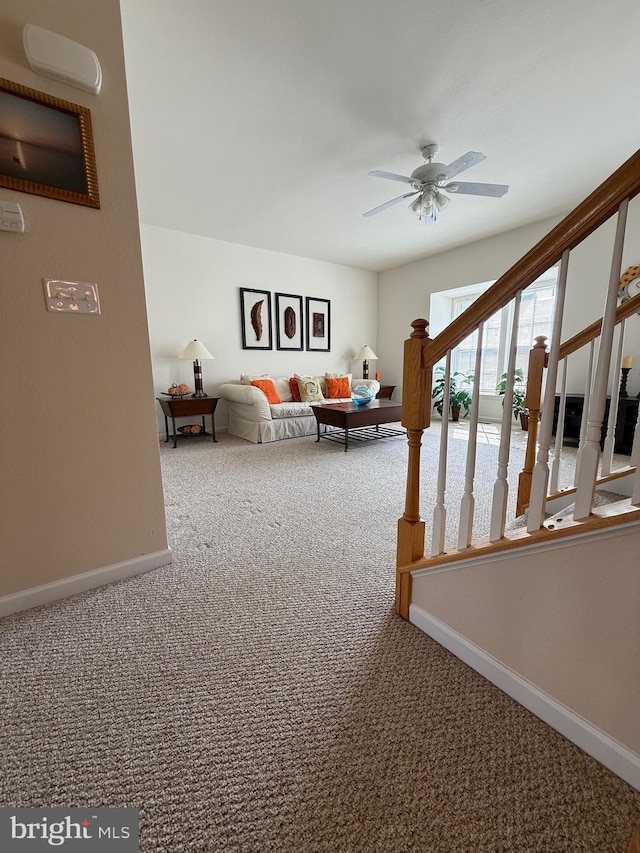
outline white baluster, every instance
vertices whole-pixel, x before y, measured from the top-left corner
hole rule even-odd
[[[549,354],[547,379],[545,387],[537,460],[533,473],[527,528],[528,532],[533,532],[541,528],[544,518],[545,503],[549,478],[548,462],[552,433],[558,365],[558,360],[568,267],[570,250],[566,249],[562,256],[559,273],[552,336]]]
[[[619,396],[619,384],[616,378],[620,376],[623,352],[625,320],[621,320],[620,326],[616,359],[612,363],[613,368],[612,389],[607,428],[607,433],[602,454],[601,472],[601,476],[606,476],[610,474],[612,470],[613,456],[615,441],[615,430],[617,415]]]
[[[640,475],[639,471],[640,467],[640,417],[637,418],[634,430],[634,436],[630,461],[630,466],[636,466],[636,471],[634,478],[634,486],[632,491],[631,504],[635,506],[640,505]]]
[[[507,478],[510,449],[514,377],[517,348],[517,338],[522,290],[519,290],[515,297],[505,393],[503,403],[503,411],[498,461],[497,479],[494,485],[492,509],[489,538],[492,543],[504,537],[508,494],[508,483]]]
[[[586,438],[581,457],[579,480],[577,484],[574,519],[580,520],[588,517],[591,513],[600,457],[600,444],[606,399],[607,384],[614,332],[618,290],[628,206],[628,199],[621,203],[619,208],[608,290],[604,309],[596,370],[588,419]]]
[[[574,478],[574,486],[578,481],[581,455],[586,436],[587,420],[588,422],[587,414],[589,409],[593,374],[593,367],[595,343],[595,339],[590,342],[589,357],[585,385],[585,389],[583,407],[583,415],[581,419],[579,443],[579,448],[576,457],[576,464]]]
[[[630,466],[640,467],[640,418],[638,418],[634,429],[634,436],[630,461]]]
[[[465,487],[461,502],[458,542],[458,549],[466,548],[471,544],[475,505],[474,490],[474,482],[477,444],[477,432],[480,394],[479,390],[482,354],[484,323],[480,323],[477,334],[477,345],[475,362],[473,399],[471,408],[465,474]]]
[[[445,497],[448,443],[448,424],[450,404],[451,350],[446,357],[442,420],[441,429],[439,463],[436,502],[434,509],[433,519],[432,556],[437,556],[444,552],[446,517]]]
[[[568,356],[562,360],[562,369],[563,367],[557,425],[556,426],[556,439],[550,480],[549,493],[553,494],[558,491],[562,449],[563,445],[566,404],[566,383]]]

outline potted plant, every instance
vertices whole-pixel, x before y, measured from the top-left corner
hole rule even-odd
[[[452,420],[457,421],[462,409],[464,418],[469,414],[472,402],[472,391],[468,388],[473,386],[474,378],[473,373],[465,373],[456,370],[450,378],[449,401]],[[443,415],[445,384],[445,369],[440,366],[435,369],[436,376],[432,392],[433,406],[439,414]]]
[[[521,368],[517,368],[514,373],[514,378],[512,408],[513,415],[515,420],[520,420],[522,429],[526,431],[528,428],[529,414],[524,402],[526,393],[524,373]],[[495,388],[499,395],[504,396],[506,391],[507,375],[506,371],[501,377]]]

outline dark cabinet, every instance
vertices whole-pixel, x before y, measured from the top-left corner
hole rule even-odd
[[[627,455],[631,454],[635,427],[638,415],[638,406],[640,401],[636,398],[629,398],[620,398],[618,403],[615,436],[614,452]],[[563,444],[575,447],[579,446],[580,432],[584,406],[584,395],[566,395],[565,410]],[[607,430],[611,398],[607,397],[606,402],[604,420],[602,429],[601,448],[603,448]],[[555,401],[553,427],[553,434],[556,434],[559,410],[560,396],[556,394]]]
[[[638,419],[638,412],[640,401],[638,398],[632,398],[627,397],[619,399],[618,408],[618,413],[615,434],[615,452],[631,455],[633,442],[636,423]]]

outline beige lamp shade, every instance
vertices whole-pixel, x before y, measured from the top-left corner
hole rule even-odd
[[[187,358],[195,360],[211,359],[215,358],[200,341],[194,339],[187,344],[179,357],[182,358]]]
[[[377,356],[368,345],[364,345],[359,349],[354,358],[354,360],[377,360]]]

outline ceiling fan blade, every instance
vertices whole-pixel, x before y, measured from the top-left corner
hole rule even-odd
[[[398,181],[405,183],[413,183],[414,179],[410,177],[384,171],[375,170],[367,173],[368,175]]]
[[[440,172],[447,180],[476,164],[486,159],[486,155],[479,152],[470,151],[443,168]]]
[[[418,194],[418,192],[416,191],[399,196],[384,203],[364,213],[362,217],[369,217],[374,215],[396,204],[405,199]]]
[[[468,182],[457,182],[442,188],[449,192],[481,196],[500,197],[504,196],[508,191],[509,185]]]

